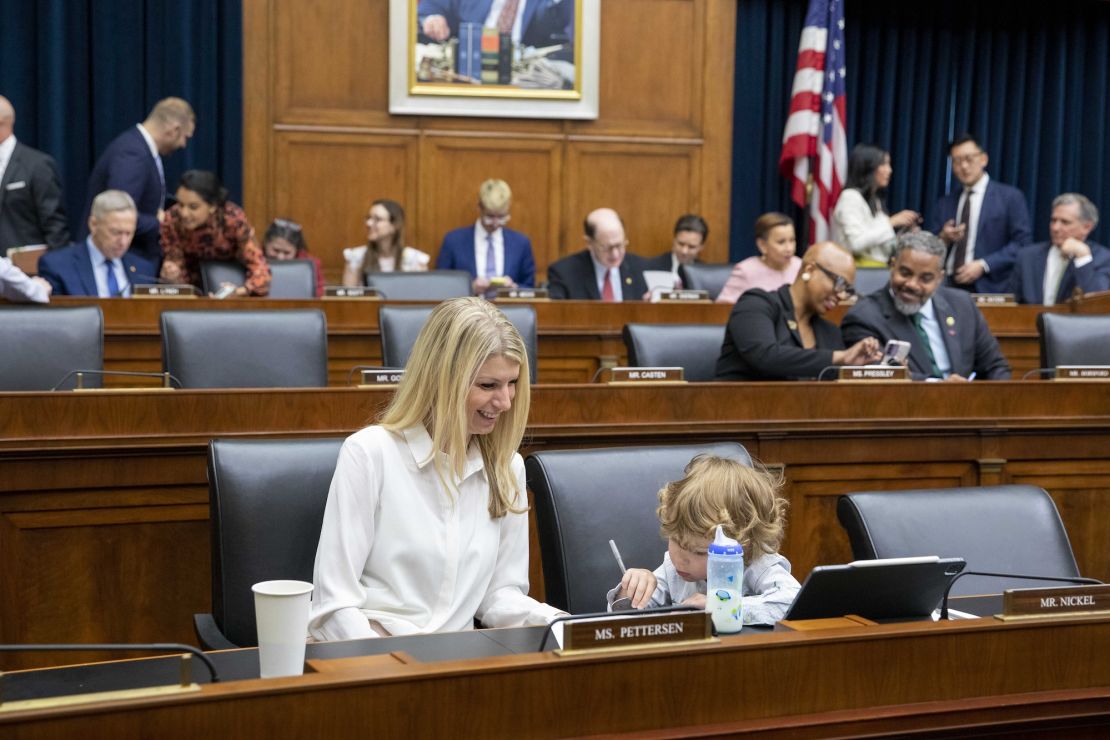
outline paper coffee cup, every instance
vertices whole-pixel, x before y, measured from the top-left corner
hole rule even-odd
[[[254,593],[259,654],[261,678],[302,675],[303,671],[312,584],[307,582],[295,580],[272,580],[258,583],[251,587]]]

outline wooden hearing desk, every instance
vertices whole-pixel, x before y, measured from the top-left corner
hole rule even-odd
[[[616,733],[656,736],[797,738],[915,733],[932,736],[1106,737],[1110,723],[1110,621],[1078,618],[1049,622],[1004,623],[988,618],[946,623],[910,623],[808,632],[743,633],[703,645],[567,656],[536,652],[539,628],[311,645],[307,657],[377,654],[370,658],[322,663],[322,671],[291,678],[259,680],[253,649],[211,654],[226,681],[177,695],[0,713],[0,734],[27,740],[136,737],[179,738],[216,737],[274,738],[343,737],[561,737]],[[6,675],[6,699],[16,699],[80,682],[83,691],[175,681],[177,673],[172,657]],[[194,677],[206,682],[204,667],[194,664]]]
[[[116,391],[0,394],[0,548],[5,574],[0,580],[0,643],[192,641],[191,614],[211,610],[206,447],[212,437],[342,437],[367,424],[391,391],[333,388],[274,390]],[[849,491],[1010,483],[1038,484],[1054,495],[1083,575],[1110,579],[1110,460],[1110,383],[1027,382],[958,384],[723,383],[664,386],[547,385],[535,387],[524,450],[734,440],[763,462],[783,466],[790,503],[788,533],[783,550],[801,577],[818,564],[848,562],[852,554],[834,513],[837,495]],[[542,578],[536,537],[531,552],[533,594],[542,598]],[[0,657],[0,668],[24,666],[19,658]]]

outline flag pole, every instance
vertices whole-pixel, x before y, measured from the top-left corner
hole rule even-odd
[[[814,174],[810,172],[807,177],[805,185],[805,199],[806,205],[803,209],[802,235],[801,244],[805,244],[807,249],[810,244],[811,216],[809,211],[815,184]]]

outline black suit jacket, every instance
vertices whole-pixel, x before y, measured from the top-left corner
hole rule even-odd
[[[1002,380],[1011,378],[1010,368],[984,318],[968,293],[963,290],[939,286],[932,298],[935,314],[943,329],[945,347],[950,358],[952,372],[968,378],[973,371],[979,379]],[[840,325],[845,342],[854,343],[866,337],[875,337],[882,345],[892,338],[910,342],[909,368],[912,376],[919,379],[927,377],[931,374],[931,364],[927,350],[911,319],[896,309],[888,285],[862,298],[846,313]]]
[[[1044,304],[1044,283],[1048,256],[1052,243],[1043,242],[1025,247],[1019,252],[1012,277],[1011,289],[1019,303]],[[1054,303],[1065,303],[1076,287],[1081,288],[1084,293],[1110,290],[1110,249],[1093,242],[1088,242],[1092,255],[1092,261],[1080,268],[1076,269],[1074,260],[1070,260],[1061,278]]]
[[[716,370],[716,380],[777,380],[817,378],[823,370],[833,364],[833,352],[845,348],[840,329],[836,325],[818,316],[811,318],[816,347],[805,349],[795,321],[795,312],[788,283],[772,293],[754,288],[745,292],[735,304],[730,315]]]
[[[552,299],[601,300],[593,261],[588,250],[583,250],[550,264],[547,271],[549,294]],[[643,258],[627,252],[619,269],[622,283],[622,295],[624,301],[641,301],[647,289],[643,276]]]
[[[60,180],[54,159],[46,154],[17,141],[0,185],[0,255],[5,255],[7,248],[33,244],[46,244],[52,248],[64,246],[69,240],[68,228],[62,202],[62,192]]]
[[[79,238],[83,239],[88,234],[87,223],[92,200],[100,193],[109,189],[118,189],[129,193],[134,200],[138,211],[138,223],[130,250],[157,264],[161,262],[160,230],[156,213],[164,204],[164,195],[157,165],[145,140],[136,127],[132,126],[111,142],[97,161],[89,177],[85,210],[81,222]]]

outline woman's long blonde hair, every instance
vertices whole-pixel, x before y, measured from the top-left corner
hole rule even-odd
[[[520,445],[526,426],[530,402],[529,366],[524,342],[516,328],[497,308],[483,298],[468,297],[444,301],[435,308],[419,335],[407,363],[405,374],[380,423],[389,430],[398,431],[423,423],[432,438],[434,469],[449,492],[456,491],[465,469],[466,452],[469,445],[467,399],[482,365],[491,357],[502,356],[520,366],[515,396],[510,410],[501,414],[491,433],[474,436],[481,453],[490,489],[488,509],[491,517],[496,518],[526,510],[524,492],[519,490],[510,464]]]

